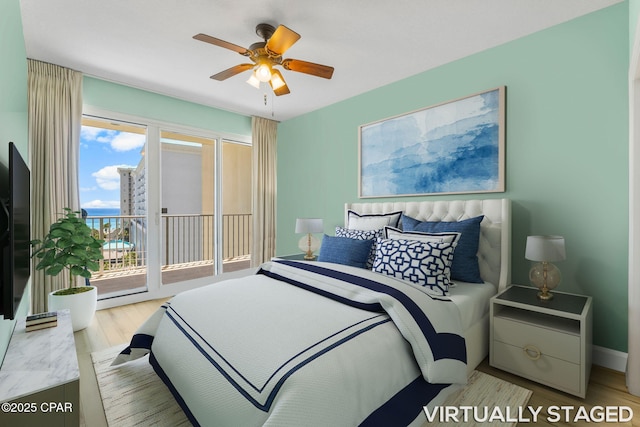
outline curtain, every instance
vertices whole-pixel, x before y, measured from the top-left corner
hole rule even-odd
[[[78,160],[82,113],[82,74],[62,67],[34,60],[28,60],[28,112],[29,150],[31,162],[32,192],[32,238],[41,239],[47,234],[51,224],[56,221],[65,207],[79,211]],[[36,271],[34,259],[32,279],[32,313],[46,312],[48,296],[50,292],[66,287],[68,280],[67,272],[54,277],[44,275],[42,271]]]
[[[252,117],[253,174],[253,237],[251,262],[254,267],[270,259],[275,256],[276,220],[276,168],[277,122],[259,117]]]

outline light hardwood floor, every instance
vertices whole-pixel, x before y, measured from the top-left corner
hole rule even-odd
[[[80,370],[80,414],[81,426],[92,427],[100,427],[107,426],[91,360],[90,353],[128,342],[132,335],[141,323],[163,303],[164,299],[139,303],[98,311],[90,326],[86,329],[75,333],[75,338]],[[596,415],[599,407],[614,406],[627,406],[633,410],[634,416],[631,422],[614,424],[617,425],[640,426],[640,398],[626,393],[625,378],[622,373],[598,366],[593,367],[586,398],[582,399],[563,393],[491,367],[485,359],[478,368],[478,370],[516,384],[534,391],[528,405],[543,408],[536,426],[590,426],[594,424],[581,421],[574,423],[564,422],[564,413],[561,411],[563,422],[548,422],[544,411],[551,406],[570,406],[576,409],[569,412],[572,418],[580,406],[591,412],[593,407]],[[535,425],[532,423],[520,423],[520,425]]]

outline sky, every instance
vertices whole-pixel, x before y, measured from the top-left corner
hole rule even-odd
[[[80,161],[79,174],[80,200],[82,208],[120,208],[120,181],[117,167],[136,167],[141,159],[141,151],[144,146],[146,135],[83,126],[80,139]]]

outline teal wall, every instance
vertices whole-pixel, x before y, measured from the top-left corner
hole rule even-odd
[[[237,114],[180,100],[173,98],[98,79],[85,76],[83,80],[83,103],[87,105],[110,111],[124,113],[140,117],[164,121],[176,124],[241,135],[251,135],[251,117]]]
[[[28,159],[27,122],[27,66],[26,53],[23,39],[19,0],[1,0],[0,5],[0,64],[3,64],[0,68],[0,169],[4,171],[8,163],[8,143],[11,141],[15,142],[23,157]],[[0,316],[0,360],[1,364],[16,321],[3,320]],[[29,309],[28,303],[29,288],[26,292],[27,297],[23,299],[17,315],[25,316]],[[2,187],[0,194],[5,197],[7,182],[0,180]]]
[[[532,234],[560,234],[566,237],[567,260],[558,264],[564,276],[560,289],[594,296],[594,344],[617,350],[627,351],[628,165],[628,103],[627,74],[629,58],[629,4],[624,2],[605,9],[417,75],[305,115],[280,123],[278,130],[278,190],[277,251],[279,255],[298,252],[294,226],[296,217],[322,217],[325,221],[325,233],[332,234],[335,226],[343,223],[343,203],[358,201],[358,126],[363,124],[504,85],[507,89],[506,192],[485,197],[509,197],[513,202],[512,276],[513,282],[527,284],[530,265],[523,257],[526,236]],[[401,200],[427,200],[461,198],[461,196],[405,198]]]
[[[0,68],[0,162],[6,166],[8,159],[8,148],[5,148],[9,141],[15,142],[26,160],[27,154],[27,66],[26,53],[23,39],[19,0],[2,0],[0,4],[0,64],[3,64]]]

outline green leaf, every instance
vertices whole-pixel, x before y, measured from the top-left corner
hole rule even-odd
[[[100,267],[99,268],[99,263],[92,261],[88,261],[87,264],[87,269],[93,271],[98,271]]]
[[[47,251],[49,252],[45,252],[43,257],[41,263],[46,265],[50,265],[54,262],[56,255],[55,251]]]
[[[81,235],[73,235],[71,238],[74,244],[79,245],[83,245],[85,242],[85,238]]]
[[[60,265],[54,265],[45,270],[45,274],[53,276],[55,276],[57,275],[63,270],[64,266]]]
[[[57,242],[56,246],[61,249],[65,249],[73,246],[74,244],[73,240],[72,239],[68,239],[64,238],[66,239],[61,239]]]
[[[75,232],[76,227],[72,224],[68,222],[62,222],[64,223],[59,223],[60,228],[67,230],[71,232]]]
[[[77,246],[76,246],[71,249],[71,253],[76,256],[83,258],[85,258],[87,255],[87,251],[85,248]]]
[[[85,269],[81,269],[82,272],[76,275],[82,276],[81,277],[90,279],[91,277],[91,272]]]
[[[82,263],[82,259],[78,257],[69,255],[66,259],[65,264],[70,265],[77,265]]]
[[[50,235],[54,238],[67,238],[71,236],[72,235],[68,230],[59,228],[58,228],[51,230]]]
[[[83,277],[84,277],[85,273],[86,270],[82,267],[78,266],[75,266],[70,269],[70,270],[71,275],[75,275],[75,276],[79,275]]]

